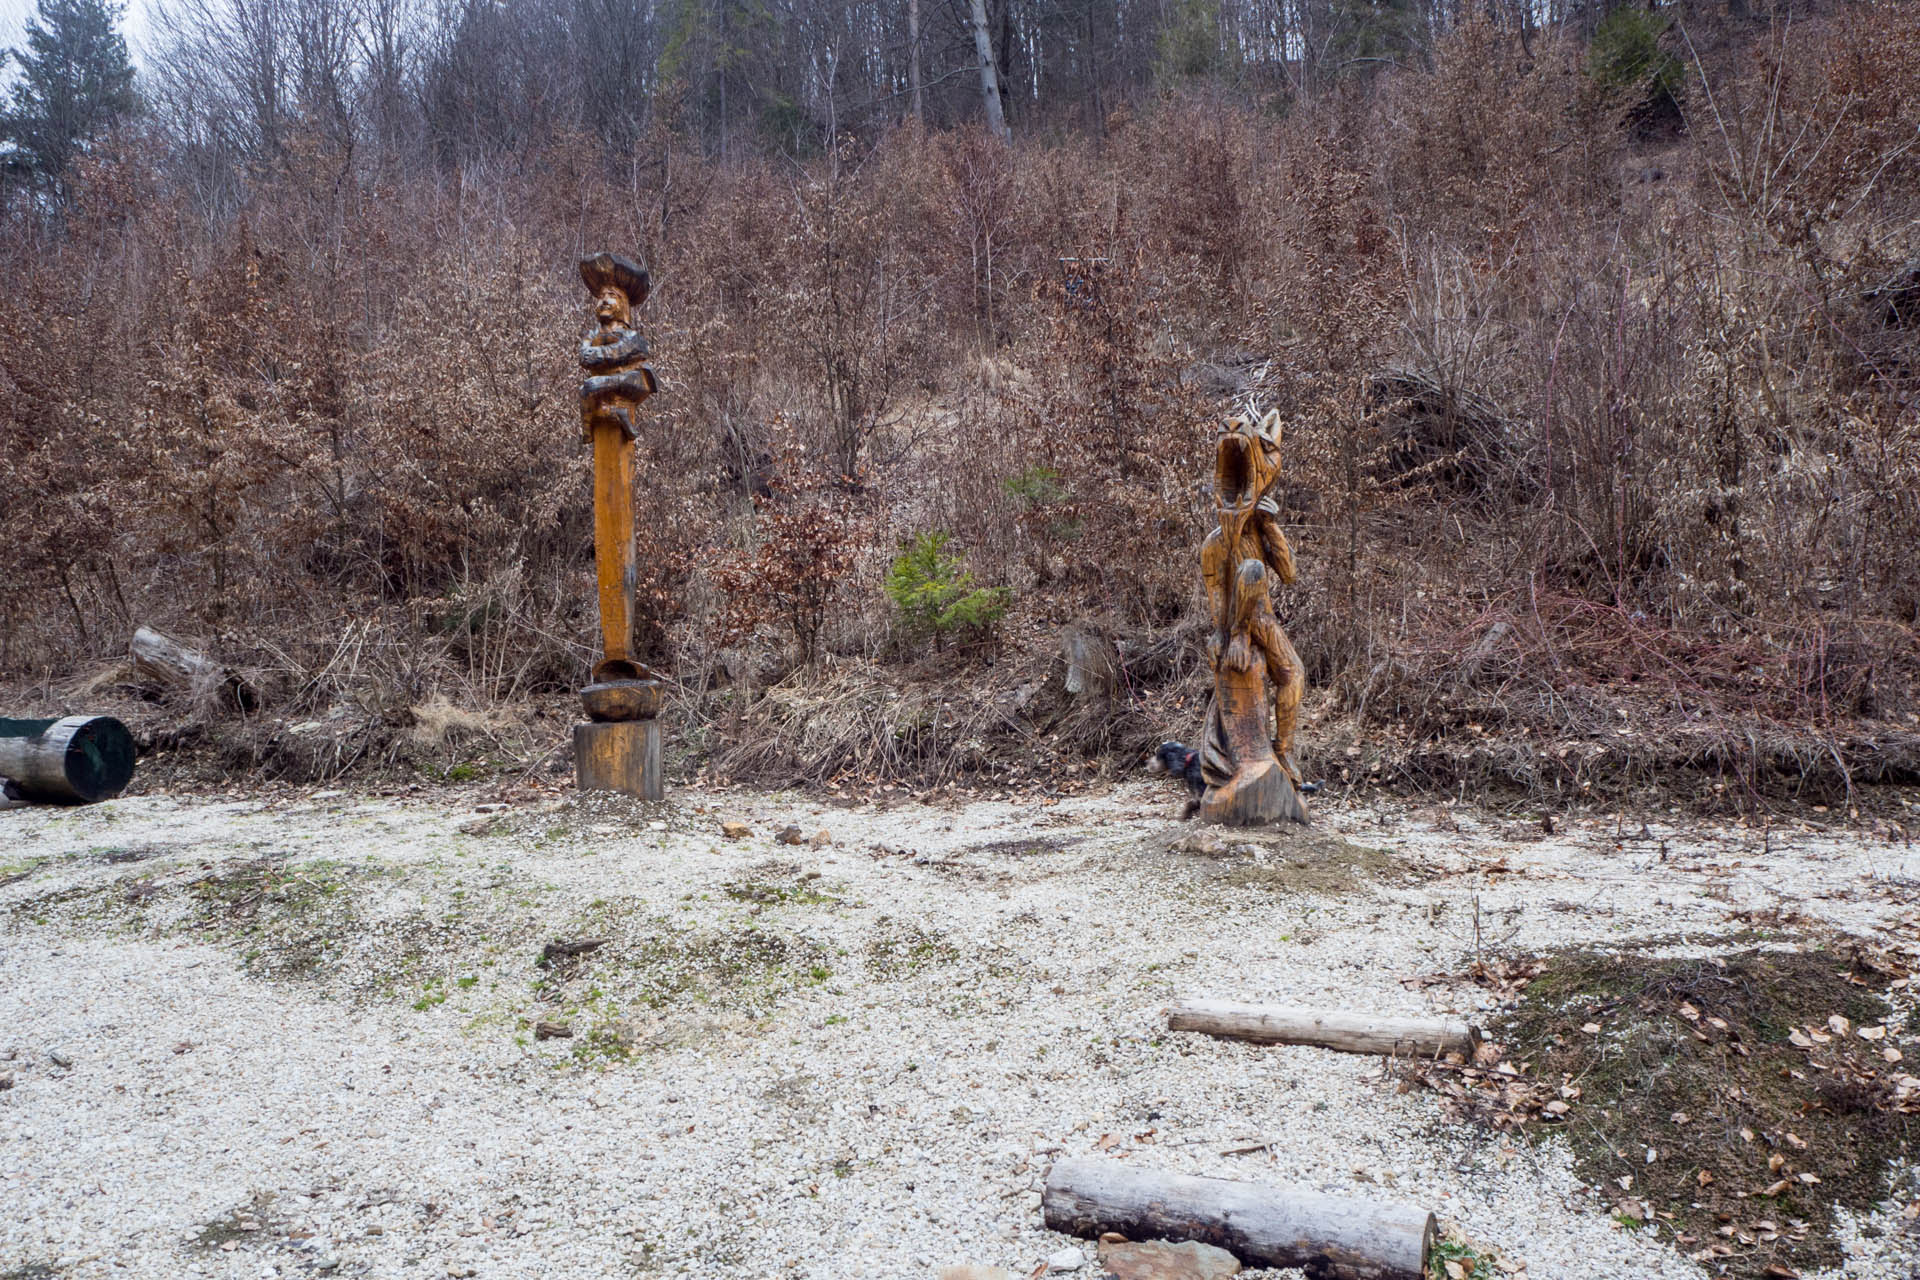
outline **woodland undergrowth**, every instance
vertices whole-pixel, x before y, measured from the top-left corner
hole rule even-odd
[[[1354,78],[1279,112],[1211,85],[1120,106],[1100,129],[1017,141],[900,126],[805,159],[708,156],[658,123],[627,152],[575,137],[450,168],[393,166],[300,132],[230,208],[210,209],[162,137],[131,126],[82,162],[63,216],[9,206],[0,297],[0,676],[21,712],[138,696],[119,659],[138,624],[190,637],[251,677],[262,703],[245,723],[163,702],[144,714],[147,741],[225,741],[232,765],[317,777],[439,740],[415,709],[438,706],[514,770],[542,765],[539,751],[496,729],[504,707],[562,716],[594,653],[591,516],[577,421],[578,255],[612,247],[648,260],[656,286],[641,314],[661,380],[639,448],[640,643],[675,683],[676,738],[701,761],[739,776],[864,784],[1079,778],[1163,738],[1197,735],[1206,677],[1196,548],[1212,522],[1209,486],[1215,424],[1250,399],[1285,418],[1284,514],[1303,576],[1277,606],[1309,669],[1308,768],[1331,779],[1510,785],[1564,799],[1675,776],[1726,805],[1920,778],[1920,145],[1920,4],[1894,2],[1670,46],[1684,68],[1679,120],[1651,123],[1595,83],[1579,44],[1469,21],[1420,65]],[[937,531],[980,587],[1008,589],[993,631],[936,645],[900,626],[881,587],[904,545]],[[1062,691],[1061,629],[1073,625],[1112,641],[1115,664],[1090,697]]]

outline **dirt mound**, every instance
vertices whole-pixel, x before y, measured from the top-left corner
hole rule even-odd
[[[1717,958],[1662,960],[1580,950],[1548,958],[1473,1060],[1419,1064],[1412,1076],[1451,1095],[1465,1116],[1498,1128],[1566,1134],[1582,1177],[1611,1200],[1622,1226],[1658,1231],[1719,1277],[1788,1277],[1845,1260],[1836,1229],[1838,1209],[1864,1210],[1885,1198],[1896,1162],[1911,1158],[1920,1129],[1920,1079],[1913,1076],[1915,1023],[1878,991],[1911,1006],[1905,961],[1851,950],[1750,951]]]

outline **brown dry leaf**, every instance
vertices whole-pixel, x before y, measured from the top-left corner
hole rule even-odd
[[[1598,1034],[1601,1029],[1599,1024],[1593,1022],[1589,1022],[1582,1025],[1581,1032],[1588,1034]]]
[[[1096,1144],[1096,1149],[1103,1151],[1108,1150],[1120,1143],[1120,1138],[1111,1133],[1104,1133]]]
[[[1811,1048],[1814,1042],[1804,1032],[1797,1028],[1792,1028],[1789,1033],[1788,1041],[1796,1047],[1804,1049]]]
[[[1884,1060],[1889,1063],[1896,1063],[1901,1061],[1903,1056],[1900,1050],[1891,1046],[1882,1049],[1881,1055]]]
[[[1875,1041],[1885,1038],[1888,1029],[1883,1025],[1860,1027],[1857,1032],[1860,1039],[1871,1041]]]
[[[1800,1273],[1782,1264],[1776,1263],[1770,1263],[1763,1274],[1771,1280],[1799,1280]]]
[[[1465,1280],[1469,1273],[1460,1262],[1448,1259],[1445,1263],[1445,1270],[1451,1280]]]
[[[1774,1153],[1769,1158],[1768,1162],[1769,1172],[1777,1172],[1785,1165],[1785,1157],[1778,1153]]]
[[[1701,1017],[1700,1011],[1689,1002],[1682,1002],[1678,1009],[1681,1016],[1691,1022],[1698,1022]]]
[[[1808,1144],[1802,1139],[1792,1132],[1787,1132],[1784,1136],[1789,1146],[1799,1150],[1805,1150]]]
[[[1684,1111],[1674,1111],[1670,1117],[1670,1121],[1677,1125],[1684,1125],[1690,1122],[1690,1117],[1688,1113]]]
[[[1789,1180],[1782,1179],[1767,1187],[1761,1194],[1770,1197],[1777,1196],[1785,1192],[1790,1186]]]
[[[1697,1170],[1696,1178],[1698,1185],[1704,1188],[1709,1185],[1714,1181],[1713,1175],[1708,1171],[1704,1169]]]
[[[1841,1015],[1836,1014],[1830,1016],[1827,1022],[1828,1028],[1835,1034],[1843,1036],[1847,1035],[1851,1027],[1849,1020]]]

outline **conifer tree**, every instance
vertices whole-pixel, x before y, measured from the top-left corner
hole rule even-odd
[[[7,166],[23,170],[58,193],[63,175],[88,142],[138,105],[133,86],[134,72],[118,23],[122,9],[103,0],[39,0],[36,13],[27,21],[25,46],[8,51],[20,74],[0,122],[0,136],[8,143]]]

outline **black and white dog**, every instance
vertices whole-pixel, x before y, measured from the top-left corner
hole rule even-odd
[[[1202,774],[1199,751],[1176,741],[1165,741],[1147,758],[1146,767],[1149,774],[1170,776],[1184,781],[1189,791],[1189,798],[1182,812],[1182,820],[1190,819],[1198,810],[1206,787]]]

